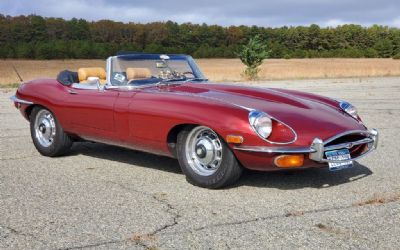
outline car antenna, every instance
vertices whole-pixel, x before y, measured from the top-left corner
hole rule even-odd
[[[20,81],[21,82],[23,82],[23,80],[21,76],[14,65],[12,63],[12,66]]]

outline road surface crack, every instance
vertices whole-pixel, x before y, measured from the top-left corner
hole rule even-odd
[[[190,230],[189,231],[194,232],[212,228],[227,226],[236,225],[241,225],[254,222],[270,220],[280,218],[285,218],[293,216],[302,216],[308,214],[310,214],[326,212],[337,210],[344,210],[354,208],[361,205],[355,204],[349,204],[351,205],[338,206],[325,208],[315,209],[303,211],[296,212],[295,214],[291,213],[279,214],[263,217],[261,217],[250,219],[238,221],[229,222],[212,224],[200,227]],[[389,200],[385,203],[389,203],[398,201],[398,199],[392,199],[394,200]],[[183,232],[187,232],[188,231],[183,231]],[[179,233],[183,233],[181,232],[176,232]]]
[[[141,194],[151,198],[166,208],[165,212],[172,216],[172,220],[168,223],[165,224],[149,233],[144,234],[140,235],[134,235],[131,239],[139,245],[147,248],[151,248],[156,246],[148,244],[155,240],[155,236],[160,233],[177,225],[178,225],[178,221],[181,216],[180,211],[177,209],[162,196],[158,194],[150,193],[132,188],[116,182],[111,181],[107,181],[107,182],[118,186],[126,190]]]
[[[116,240],[112,241],[108,241],[95,243],[79,246],[70,247],[58,248],[58,250],[73,250],[89,248],[93,248],[103,246],[108,246],[106,245],[121,243],[126,242],[126,240]]]
[[[199,231],[212,228],[219,227],[235,225],[239,225],[256,222],[261,221],[269,220],[279,218],[286,218],[291,216],[288,216],[288,212],[284,214],[279,214],[263,217],[261,217],[250,219],[238,221],[229,222],[212,224],[196,228],[189,231]],[[324,208],[305,211],[300,212],[302,215],[316,213],[325,212],[335,210],[341,210],[351,208],[355,206],[350,205],[348,206],[341,206],[329,208]]]
[[[12,227],[6,225],[0,224],[0,228],[3,228],[7,230],[12,234],[19,236],[28,237],[38,242],[42,242],[40,243],[45,244],[45,242],[44,241],[37,238],[34,234],[26,233],[20,231]]]

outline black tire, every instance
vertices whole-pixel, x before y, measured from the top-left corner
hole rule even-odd
[[[30,116],[30,128],[32,141],[39,153],[45,156],[54,157],[63,155],[67,153],[71,147],[73,143],[70,137],[66,134],[56,118],[52,112],[45,108],[41,107],[34,107]],[[44,143],[38,138],[41,137],[37,135],[38,131],[36,130],[35,123],[37,121],[38,115],[43,113],[51,115],[55,133],[53,137],[48,141],[49,145],[43,145]]]
[[[199,126],[197,127],[189,127],[184,129],[178,134],[177,143],[177,157],[181,167],[182,171],[185,175],[188,182],[194,185],[206,188],[215,189],[222,188],[230,185],[236,182],[240,177],[242,173],[243,169],[230,149],[224,141],[215,132],[210,129],[206,127]],[[192,166],[188,159],[188,147],[186,146],[194,130],[198,129],[201,128],[205,128],[211,130],[218,138],[222,148],[222,156],[220,164],[218,168],[212,174],[205,176],[197,172]]]

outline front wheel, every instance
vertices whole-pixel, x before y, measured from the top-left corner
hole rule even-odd
[[[72,140],[64,131],[54,115],[54,114],[45,108],[39,107],[34,107],[31,114],[30,119],[30,126],[31,136],[34,144],[39,153],[45,156],[51,156],[49,157],[59,156],[65,154],[69,150],[72,145]]]
[[[220,188],[232,184],[240,178],[242,172],[242,168],[225,142],[211,129],[204,126],[197,126],[197,127],[185,129],[179,133],[177,143],[177,154],[179,162],[183,172],[189,182],[195,185],[207,188]]]

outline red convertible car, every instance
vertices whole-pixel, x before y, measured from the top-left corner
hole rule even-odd
[[[52,157],[66,154],[73,143],[81,140],[105,143],[177,158],[183,172],[190,183],[206,188],[219,188],[234,183],[241,175],[243,168],[266,171],[328,166],[331,171],[352,167],[353,161],[376,149],[378,142],[378,131],[368,130],[358,115],[356,108],[349,103],[298,91],[280,89],[247,87],[236,85],[208,83],[191,56],[181,55],[137,54],[121,54],[107,59],[105,68],[81,68],[76,72],[62,71],[56,79],[41,79],[23,83],[11,98],[24,117],[30,122],[31,137],[36,148],[43,155]]]

